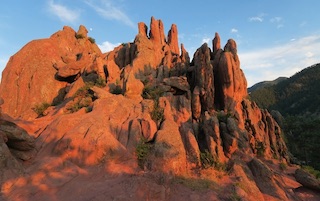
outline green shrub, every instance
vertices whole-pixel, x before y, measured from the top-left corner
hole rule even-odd
[[[106,86],[106,81],[107,80],[103,79],[100,75],[95,82],[95,86],[102,88]]]
[[[81,34],[77,34],[74,36],[78,39],[81,39],[86,38]]]
[[[153,86],[149,84],[145,85],[145,86],[143,90],[142,96],[144,99],[148,99],[157,100],[162,96],[163,96],[164,92],[161,88],[157,86]]]
[[[44,112],[47,108],[51,106],[52,105],[46,102],[44,102],[40,104],[37,104],[33,107],[35,108],[32,108],[34,112],[38,115],[38,117],[44,116]]]
[[[220,111],[217,115],[217,117],[220,123],[221,122],[225,122],[226,123],[228,118],[232,116],[230,112],[226,113],[224,111]]]
[[[140,79],[143,83],[145,79],[152,79],[156,77],[156,70],[150,65],[145,65],[142,71],[140,68],[139,70],[135,75],[135,77],[139,79]]]
[[[255,149],[256,149],[257,156],[263,157],[264,156],[266,147],[265,146],[263,142],[257,141],[255,145]]]
[[[94,86],[94,83],[92,82],[87,82],[84,84],[86,85],[78,89],[74,96],[74,98],[77,97],[83,97],[81,98],[88,97],[93,97],[93,92],[89,89]]]
[[[281,171],[283,171],[287,169],[287,164],[282,162],[279,164],[279,166]]]
[[[241,196],[239,196],[235,191],[230,195],[228,200],[233,201],[241,201],[242,200]]]
[[[200,153],[200,159],[202,167],[206,169],[212,167],[217,170],[220,171],[225,171],[227,167],[226,168],[226,164],[221,163],[213,157],[213,155],[206,149],[205,151]]]
[[[159,106],[159,102],[155,100],[154,103],[154,107],[152,111],[151,112],[151,117],[155,122],[160,123],[164,120],[164,109]]]
[[[66,108],[70,113],[73,113],[78,111],[82,108],[79,103],[80,102],[77,102],[72,105]]]
[[[314,167],[308,166],[302,166],[302,169],[305,170],[316,177],[318,179],[320,179],[320,171],[313,168]]]
[[[85,111],[87,112],[85,113],[88,113],[92,111],[93,108],[90,104],[89,106],[87,106]]]
[[[120,85],[115,85],[115,86],[110,92],[113,94],[117,94],[115,95],[122,94],[122,89]]]
[[[138,165],[143,169],[144,165],[149,154],[152,146],[150,145],[152,144],[147,143],[145,139],[143,139],[137,144],[136,149],[136,153],[138,161]]]
[[[86,107],[86,112],[88,112],[92,111],[91,105],[92,101],[91,97],[85,97],[83,98],[77,98],[74,104],[68,107],[67,106],[67,110],[71,112],[72,113],[76,112],[82,108]]]
[[[213,167],[215,163],[215,161],[211,153],[207,150],[204,151],[206,152],[201,152],[200,155],[200,160],[203,167],[206,168]]]
[[[213,188],[217,186],[217,184],[213,181],[206,179],[204,179],[200,178],[201,179],[195,178],[190,178],[179,176],[174,178],[174,182],[177,183],[181,184],[193,190],[193,191],[206,190],[210,188]]]
[[[73,113],[78,111],[79,110],[84,107],[86,107],[86,112],[90,112],[92,109],[93,108],[89,109],[87,108],[90,107],[94,97],[94,93],[91,89],[92,86],[94,86],[94,83],[92,82],[86,82],[85,86],[79,88],[73,97],[74,104],[69,106],[66,108],[69,112]]]
[[[88,37],[88,39],[93,45],[95,43],[95,39],[91,37]]]

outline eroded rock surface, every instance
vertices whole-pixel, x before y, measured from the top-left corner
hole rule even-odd
[[[216,32],[211,48],[205,43],[195,52],[192,62],[182,43],[179,51],[178,28],[173,24],[166,37],[162,21],[151,17],[150,31],[144,22],[138,23],[138,32],[133,42],[124,43],[107,53],[102,53],[89,37],[85,26],[80,26],[77,32],[66,26],[49,38],[30,42],[12,57],[3,72],[0,93],[4,101],[2,106],[3,112],[14,118],[11,122],[0,121],[0,138],[1,154],[5,155],[5,160],[0,161],[2,175],[6,175],[9,168],[22,174],[9,177],[2,176],[2,197],[10,199],[40,200],[47,196],[52,196],[57,199],[73,199],[77,190],[85,200],[91,199],[100,200],[111,199],[124,199],[130,196],[130,200],[177,200],[177,195],[185,199],[197,200],[220,199],[268,200],[272,199],[289,200],[295,195],[293,190],[286,187],[284,182],[280,182],[284,173],[275,174],[269,162],[289,164],[288,152],[281,135],[281,128],[268,112],[247,99],[246,79],[240,67],[240,59],[237,54],[237,43],[231,38],[221,50],[220,37]],[[185,186],[191,183],[208,189],[207,194],[197,190],[188,197],[184,196],[195,186]],[[105,188],[105,184],[113,186],[118,185],[117,191],[125,190],[123,195],[117,195]],[[50,106],[37,114],[34,107],[48,102]],[[84,182],[93,186],[82,192],[78,185]],[[214,188],[214,182],[222,183],[223,189]],[[127,183],[128,176],[134,178],[137,183]]]

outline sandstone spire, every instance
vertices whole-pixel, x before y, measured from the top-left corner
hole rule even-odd
[[[185,48],[183,44],[181,44],[181,57],[180,55],[181,60],[184,64],[186,62],[190,63],[190,58],[188,53]]]
[[[81,35],[82,37],[86,38],[87,36],[88,31],[85,26],[81,25],[80,24],[79,29],[77,33],[77,35]]]
[[[196,53],[194,54],[195,76],[195,86],[199,88],[200,92],[201,106],[202,110],[206,111],[210,111],[210,112],[214,110],[214,83],[213,66],[211,65],[210,58],[210,50],[206,43],[204,43],[201,47],[197,49]]]
[[[149,36],[151,41],[153,41],[155,45],[159,46],[163,46],[165,44],[165,40],[164,29],[163,24],[161,20],[156,20],[153,16],[151,19],[150,27],[150,31]]]
[[[215,65],[215,77],[217,77],[217,81],[216,86],[221,93],[219,96],[220,100],[218,102],[222,109],[234,109],[235,105],[240,104],[242,100],[247,94],[247,83],[242,71],[240,68],[240,62],[237,53],[237,47],[236,43],[233,39],[229,39],[223,51],[216,60]],[[217,45],[220,39],[217,33],[214,40],[214,45]]]
[[[224,48],[224,51],[227,52],[232,52],[233,54],[237,54],[237,47],[236,43],[233,39],[229,39],[227,43]]]
[[[147,37],[147,29],[148,29],[145,23],[143,22],[139,22],[138,25],[138,34],[142,34],[140,35]]]
[[[171,28],[168,33],[168,44],[172,52],[178,55],[180,54],[179,52],[178,37],[178,33],[177,26],[174,24],[172,24]]]
[[[220,49],[221,49],[220,38],[219,34],[218,34],[216,31],[215,36],[212,42],[213,48],[213,52],[215,52]]]

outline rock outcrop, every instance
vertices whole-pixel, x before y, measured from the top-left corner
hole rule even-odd
[[[35,147],[35,139],[31,136],[23,129],[16,125],[15,123],[5,120],[1,116],[0,123],[0,179],[0,183],[7,180],[17,177],[21,176],[25,171],[20,161],[27,161],[31,159],[35,156],[36,152]]]
[[[319,179],[315,178],[313,175],[302,169],[298,169],[295,171],[295,175],[294,175],[297,181],[303,185],[304,187],[312,189],[316,191],[320,192],[320,183]]]
[[[68,83],[74,82],[79,75],[85,73],[86,69],[93,65],[96,58],[100,56],[101,52],[96,44],[90,42],[85,29],[82,25],[77,33],[69,27],[65,27],[60,31],[54,34],[50,38],[31,41],[26,45],[16,54],[11,57],[2,75],[0,90],[1,96],[6,100],[2,107],[3,112],[15,118],[32,119],[38,116],[32,110],[37,104],[45,102],[52,104],[56,104],[62,101],[60,96],[64,93],[64,90]]]
[[[161,200],[171,200],[175,196],[167,190],[172,183],[166,182],[168,177],[170,181],[176,176],[184,177],[188,175],[198,179],[207,171],[214,175],[224,170],[232,170],[228,180],[240,183],[238,187],[231,184],[235,192],[226,191],[227,195],[237,193],[242,198],[248,200],[264,199],[268,196],[275,199],[290,200],[293,194],[275,179],[267,161],[289,164],[287,148],[281,136],[281,128],[267,111],[258,108],[256,104],[247,99],[246,80],[240,66],[236,42],[230,38],[222,51],[219,36],[216,32],[211,48],[205,43],[196,51],[191,62],[189,55],[182,43],[179,51],[177,25],[172,25],[166,38],[162,21],[151,17],[150,31],[142,21],[138,25],[138,33],[133,42],[124,43],[107,53],[101,53],[92,38],[88,37],[86,27],[80,26],[77,33],[68,26],[48,38],[30,42],[12,57],[3,72],[0,93],[4,101],[3,112],[16,119],[15,123],[28,131],[32,137],[22,130],[8,130],[6,122],[0,121],[0,142],[6,153],[12,149],[8,157],[16,159],[15,164],[21,164],[20,159],[28,162],[22,169],[27,169],[28,175],[24,175],[17,180],[2,179],[2,191],[4,196],[12,199],[23,194],[24,190],[18,190],[12,183],[19,183],[19,189],[28,189],[27,181],[34,181],[26,200],[34,199],[34,195],[43,196],[47,193],[56,192],[69,182],[68,188],[72,191],[73,179],[102,174],[162,174],[159,183],[169,187],[161,191]],[[229,199],[215,191],[211,198]],[[48,108],[34,108],[45,103],[50,103]],[[64,175],[57,181],[52,179],[58,173]],[[140,192],[133,197],[137,199],[145,198]],[[240,184],[246,185],[244,189],[239,188]],[[101,193],[101,200],[106,198]]]

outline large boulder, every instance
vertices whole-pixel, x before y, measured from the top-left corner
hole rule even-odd
[[[173,119],[171,111],[171,107],[169,102],[166,98],[162,98],[158,101],[160,101],[160,107],[164,108],[164,113],[165,119],[162,124],[160,128],[156,134],[155,143],[152,157],[151,161],[152,161],[151,169],[154,170],[172,174],[172,173],[178,175],[182,175],[186,173],[186,152],[179,129],[178,125]]]
[[[286,201],[284,200],[289,200],[284,189],[281,188],[278,181],[276,181],[275,176],[271,169],[264,163],[260,160],[256,158],[253,158],[248,164],[253,176],[256,183],[261,192],[271,196],[276,200],[281,200]]]
[[[235,192],[244,200],[264,200],[263,194],[262,193],[255,182],[252,174],[250,174],[250,171],[246,165],[240,162],[236,162],[232,167],[231,169],[231,173],[235,175],[237,180],[236,183]]]
[[[315,190],[319,192],[320,192],[320,180],[316,178],[311,174],[304,170],[299,168],[295,171],[294,175],[297,181],[305,187],[311,189]]]
[[[17,126],[15,123],[0,119],[0,132],[4,134],[5,134],[7,140],[7,144],[10,148],[22,151],[28,151],[33,149],[34,147],[35,149],[35,139],[28,134],[25,130]]]
[[[38,115],[32,110],[36,105],[44,103],[53,103],[56,97],[58,97],[61,90],[66,87],[67,82],[73,82],[78,74],[91,65],[96,55],[100,55],[101,53],[96,44],[91,43],[85,35],[77,38],[77,33],[71,28],[66,26],[61,30],[54,34],[49,38],[31,41],[14,55],[10,59],[2,74],[2,78],[0,88],[0,94],[4,100],[10,100],[5,102],[2,107],[3,112],[15,118],[19,117],[25,119],[35,119]],[[82,34],[84,27],[79,27]]]

